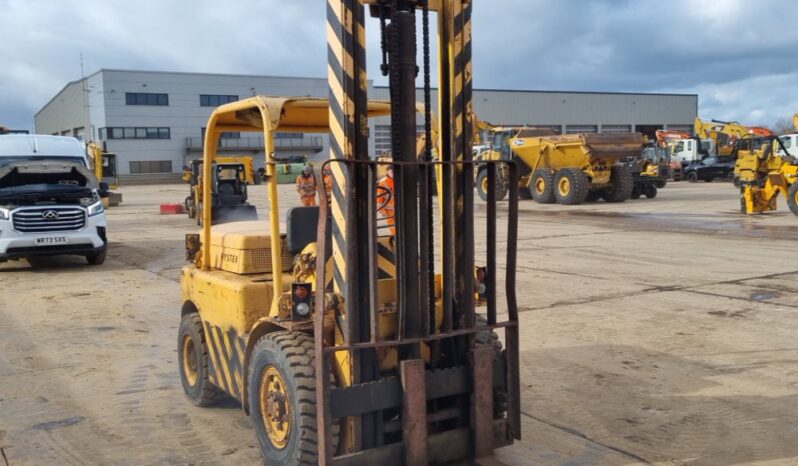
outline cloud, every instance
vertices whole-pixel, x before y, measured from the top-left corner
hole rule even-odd
[[[794,92],[798,63],[795,58],[798,30],[793,23],[791,0],[761,0],[754,6],[741,0],[716,0],[712,2],[635,0],[565,0],[557,2],[538,0],[480,0],[475,3],[474,24],[475,86],[484,88],[699,93],[701,115],[708,118],[726,118],[765,125],[798,111],[798,93]],[[325,77],[326,73],[325,12],[323,0],[242,0],[223,2],[204,0],[154,1],[0,0],[0,64],[0,123],[30,129],[33,115],[69,81],[79,78],[81,52],[86,75],[100,68],[116,68]],[[379,74],[379,40],[374,20],[369,23],[369,75],[379,83],[386,82]]]

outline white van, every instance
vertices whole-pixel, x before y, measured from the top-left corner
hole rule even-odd
[[[99,192],[99,183],[90,169],[83,144],[72,137],[32,135],[1,135],[0,140],[0,262],[34,256],[73,255],[84,256],[89,264],[98,265],[104,263],[107,248],[106,219]]]

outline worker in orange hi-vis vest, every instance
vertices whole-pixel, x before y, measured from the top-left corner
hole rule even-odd
[[[390,227],[391,235],[395,235],[395,209],[394,196],[395,192],[394,188],[393,167],[389,167],[385,176],[379,180],[377,192],[377,204],[379,207],[379,213],[385,218],[387,223]]]
[[[331,170],[329,166],[325,166],[322,171],[323,178],[326,194],[328,205],[331,201],[333,180]]]
[[[316,206],[316,181],[313,173],[313,169],[310,165],[306,165],[296,179],[296,188],[301,200],[302,206]]]

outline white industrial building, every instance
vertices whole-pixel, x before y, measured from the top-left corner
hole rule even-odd
[[[204,127],[213,108],[223,103],[257,95],[306,96],[327,97],[327,79],[316,78],[119,70],[103,69],[85,78],[69,83],[35,115],[35,132],[41,134],[69,135],[84,140],[100,141],[108,152],[116,153],[119,173],[122,177],[171,177],[181,172],[187,160],[201,157]],[[522,124],[551,127],[563,133],[582,132],[641,132],[653,135],[654,129],[665,128],[690,131],[697,113],[698,97],[690,94],[659,94],[498,90],[474,89],[474,107],[481,119],[496,124]],[[276,144],[279,155],[307,155],[311,160],[327,157],[327,136],[315,134],[287,134],[279,134]],[[223,152],[255,155],[260,167],[263,163],[263,141],[257,134],[224,134],[221,144]],[[372,121],[370,153],[375,155],[388,150],[391,144],[386,118]],[[371,98],[388,99],[387,89],[369,84]]]

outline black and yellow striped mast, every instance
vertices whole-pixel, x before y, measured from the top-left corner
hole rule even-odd
[[[369,310],[376,307],[376,290],[377,282],[375,270],[376,221],[373,197],[365,194],[373,192],[372,182],[368,167],[334,162],[330,164],[333,176],[331,208],[332,212],[332,255],[335,292],[344,297],[346,311],[339,321],[344,323],[342,330],[347,342],[361,342],[370,340]],[[327,11],[328,71],[330,114],[330,147],[332,160],[362,161],[369,160],[368,147],[367,78],[365,44],[365,9],[362,0],[328,0]],[[363,415],[360,422],[350,422],[342,437],[356,450],[374,447],[381,434],[377,415]],[[364,383],[379,376],[375,353],[368,351],[353,351],[348,383]]]

